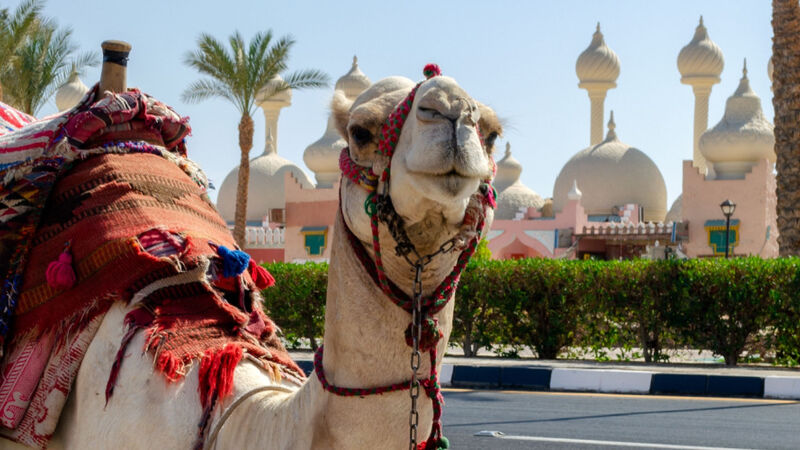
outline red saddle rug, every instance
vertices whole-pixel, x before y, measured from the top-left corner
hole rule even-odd
[[[138,331],[146,334],[146,348],[167,381],[180,380],[192,364],[199,363],[200,397],[204,412],[198,441],[202,443],[206,422],[218,400],[231,392],[234,367],[245,354],[262,365],[274,379],[286,378],[299,382],[305,377],[282,346],[273,323],[262,313],[258,290],[270,284],[270,276],[251,262],[242,273],[231,275],[223,248],[236,248],[230,233],[206,195],[205,177],[184,156],[183,138],[189,130],[185,120],[167,114],[170,110],[133,90],[112,99],[125,106],[110,112],[106,103],[92,105],[86,100],[68,117],[59,116],[59,136],[77,156],[52,165],[53,183],[37,193],[46,196],[46,206],[37,211],[35,231],[25,240],[18,239],[25,251],[16,250],[25,268],[11,267],[19,275],[10,330],[6,337],[0,397],[0,419],[6,437],[31,446],[46,448],[84,355],[108,308],[115,302],[125,302],[135,306],[125,319],[126,331],[106,386],[106,400],[112,403],[116,377],[124,363],[125,348]],[[75,278],[62,285],[50,272],[64,270]],[[42,170],[34,165],[31,172]]]

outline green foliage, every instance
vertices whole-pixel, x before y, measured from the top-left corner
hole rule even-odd
[[[303,264],[281,263],[264,264],[276,281],[275,285],[262,291],[265,311],[283,331],[284,336],[288,342],[290,347],[297,347],[303,338],[309,341],[312,349],[316,350],[318,346],[318,340],[323,336],[328,267],[327,263],[317,263],[310,262]]]
[[[450,338],[452,342],[458,342],[462,347],[466,357],[474,356],[480,348],[491,348],[496,344],[507,342],[509,337],[502,335],[507,332],[504,328],[503,312],[501,308],[501,302],[507,294],[507,271],[502,269],[508,262],[473,257],[467,268],[463,273],[456,292],[456,305],[454,315],[454,326]],[[476,256],[482,251],[480,244]]]
[[[688,260],[683,263],[691,300],[683,305],[682,318],[682,330],[690,342],[701,348],[707,348],[724,357],[726,365],[735,365],[745,349],[752,348],[759,343],[758,333],[768,327],[771,310],[775,307],[773,299],[786,287],[787,275],[783,260],[764,260],[757,258],[740,258],[725,260]]]
[[[27,113],[35,115],[44,104],[67,79],[72,68],[79,72],[87,66],[97,65],[99,61],[95,53],[88,52],[76,54],[77,46],[72,42],[72,29],[59,27],[55,21],[40,15],[43,2],[35,1],[28,1],[21,4],[13,14],[6,9],[0,10],[0,82],[3,87],[3,101]]]
[[[800,365],[800,258],[764,259],[755,258],[674,260],[572,261],[542,259],[500,260],[473,258],[462,275],[455,301],[454,323],[450,341],[460,343],[466,356],[474,355],[480,348],[490,348],[512,358],[522,346],[534,347],[539,358],[555,358],[564,353],[574,353],[574,348],[586,348],[599,360],[610,360],[608,349],[614,349],[623,361],[640,357],[650,362],[668,361],[667,349],[688,348],[712,351],[733,366],[739,361],[756,362],[768,360],[787,365]],[[279,263],[267,266],[279,283],[265,292],[266,305],[287,336],[318,338],[322,333],[327,264],[292,265]]]
[[[274,77],[287,71],[290,49],[296,43],[291,37],[285,36],[273,41],[272,31],[258,32],[247,45],[240,33],[236,30],[228,39],[229,48],[212,36],[204,33],[197,40],[197,50],[186,54],[184,60],[185,64],[196,69],[200,74],[208,77],[191,83],[181,96],[185,102],[197,102],[215,97],[224,99],[234,104],[240,114],[251,116],[255,110],[257,97],[269,98],[288,89],[298,89],[328,86],[328,76],[319,70],[304,70],[284,75],[282,82],[268,84]]]
[[[774,349],[777,364],[793,366],[800,365],[800,258],[793,257],[784,260],[783,274],[786,284],[784,289],[774,293],[774,301],[769,320],[772,327],[772,333],[768,333],[770,347]]]
[[[529,345],[535,348],[539,359],[555,359],[562,350],[573,343],[579,322],[581,307],[581,299],[586,289],[587,281],[584,265],[577,261],[564,261],[538,258],[508,261],[508,271],[507,292],[502,302],[504,315],[510,321],[509,328],[512,345]]]

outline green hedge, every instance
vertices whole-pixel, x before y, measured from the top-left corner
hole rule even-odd
[[[480,251],[464,272],[457,293],[451,342],[460,345],[468,357],[482,348],[492,348],[510,356],[523,346],[532,347],[540,358],[551,359],[563,354],[577,356],[579,351],[590,352],[595,359],[608,359],[607,349],[617,349],[622,359],[643,357],[646,361],[666,361],[669,357],[665,350],[684,348],[710,350],[723,357],[727,365],[735,365],[746,351],[748,360],[769,357],[778,364],[800,365],[800,259],[794,258],[764,260],[757,258],[671,260],[589,261],[571,261],[544,259],[491,260]],[[264,292],[266,309],[281,327],[291,344],[301,337],[309,339],[313,348],[322,334],[327,264],[267,264],[278,284]]]

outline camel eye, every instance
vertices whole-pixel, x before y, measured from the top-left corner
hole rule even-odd
[[[359,147],[363,146],[371,141],[373,137],[372,133],[367,129],[358,125],[351,126],[349,131],[352,139]]]
[[[441,113],[435,109],[422,107],[421,106],[417,108],[417,115],[419,119],[424,120],[432,120],[437,119],[443,117]]]
[[[494,146],[495,140],[496,140],[498,136],[498,132],[494,131],[493,130],[485,139],[485,146],[490,149]]]

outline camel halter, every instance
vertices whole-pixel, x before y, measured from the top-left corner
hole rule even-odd
[[[411,314],[412,320],[405,332],[406,343],[412,348],[411,363],[412,375],[410,381],[374,388],[346,388],[333,385],[328,382],[322,365],[323,345],[316,351],[314,362],[315,372],[324,389],[339,396],[364,396],[404,390],[410,390],[411,406],[409,421],[409,450],[449,449],[449,442],[442,434],[441,417],[443,401],[436,368],[437,344],[443,335],[436,318],[430,317],[445,307],[452,296],[461,274],[477,247],[488,208],[494,208],[496,195],[490,180],[484,180],[477,192],[471,196],[458,234],[444,243],[432,254],[420,256],[406,234],[403,220],[395,211],[388,193],[392,159],[403,125],[409,114],[418,88],[427,80],[442,73],[436,64],[427,64],[423,71],[426,79],[418,83],[383,124],[378,150],[388,161],[379,178],[370,168],[359,166],[350,157],[348,148],[343,149],[340,156],[340,165],[343,175],[369,192],[364,208],[370,218],[374,255],[374,262],[361,242],[342,221],[352,248],[366,271],[391,301]],[[411,298],[388,278],[383,264],[379,236],[379,222],[385,222],[397,244],[394,252],[405,259],[415,269],[415,279]],[[461,249],[455,267],[430,296],[423,298],[422,271],[436,256]],[[430,434],[426,441],[417,444],[418,414],[417,407],[420,385],[431,400],[433,408],[433,420]],[[428,352],[430,357],[430,373],[428,378],[418,381],[417,372],[421,365],[420,350]],[[379,180],[383,187],[381,194],[377,192]],[[482,146],[486,146],[476,123]]]

